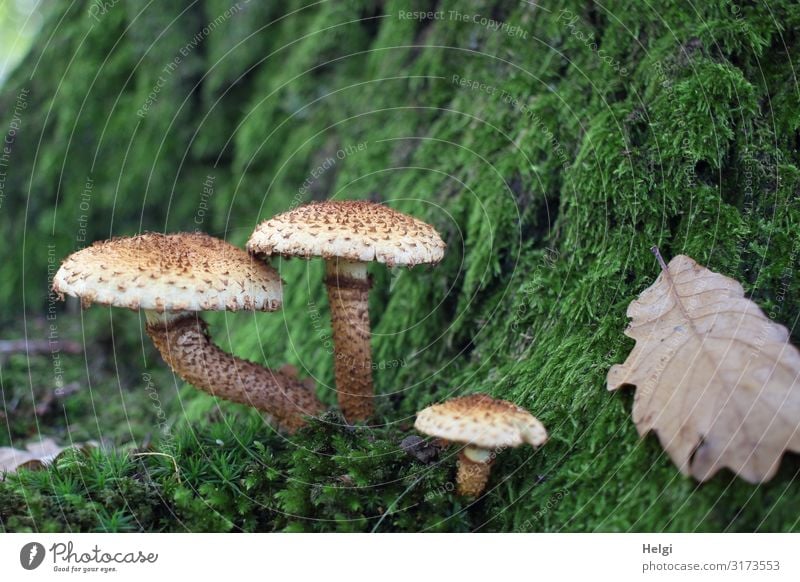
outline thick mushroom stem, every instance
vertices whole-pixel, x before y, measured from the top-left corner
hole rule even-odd
[[[325,281],[327,288],[331,313],[334,349],[334,367],[339,406],[346,420],[351,423],[368,419],[374,411],[373,395],[371,336],[368,303],[368,298],[371,282],[368,276],[366,263],[331,259],[326,262],[327,275]]]
[[[491,470],[491,466],[494,460],[489,450],[471,446],[466,446],[459,454],[457,468],[457,474],[456,481],[458,494],[463,496],[476,497],[480,495],[485,489]]]
[[[292,433],[306,423],[305,416],[313,416],[322,412],[323,407],[312,391],[302,383],[287,369],[270,370],[252,362],[238,358],[221,350],[211,341],[205,322],[194,314],[158,314],[147,312],[147,332],[165,361],[182,379],[211,394],[232,401],[249,405],[267,413],[287,432]]]

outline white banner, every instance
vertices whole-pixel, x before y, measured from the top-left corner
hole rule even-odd
[[[400,580],[409,581],[462,580],[498,581],[506,577],[518,580],[559,580],[566,575],[570,580],[582,575],[588,580],[748,580],[759,581],[800,580],[800,536],[787,534],[314,534],[0,534],[0,580],[159,580],[238,580],[317,581]]]

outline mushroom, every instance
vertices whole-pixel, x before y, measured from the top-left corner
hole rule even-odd
[[[524,443],[537,447],[545,443],[548,437],[546,430],[540,421],[525,410],[507,401],[495,399],[485,394],[475,394],[449,400],[426,408],[418,413],[414,428],[422,433],[452,442],[465,444],[459,454],[456,484],[458,493],[465,496],[479,496],[485,488],[496,454],[506,448],[514,448]]]
[[[276,271],[229,243],[201,233],[170,234],[148,233],[141,235],[102,241],[76,252],[65,259],[53,280],[53,289],[63,300],[64,294],[79,297],[84,309],[93,303],[144,311],[147,322],[146,330],[165,361],[181,378],[210,394],[236,402],[248,404],[268,413],[290,433],[303,425],[305,415],[317,415],[323,407],[309,387],[297,379],[289,367],[274,371],[224,352],[212,342],[205,323],[196,313],[205,310],[250,310],[275,311],[282,305],[281,281]]]
[[[315,256],[326,258],[326,282],[331,312],[335,361],[334,366],[339,404],[346,421],[351,422],[366,420],[373,414],[373,388],[368,297],[371,280],[367,273],[368,263],[374,261],[391,266],[413,266],[419,264],[435,264],[441,260],[446,245],[432,226],[381,204],[364,201],[328,201],[301,206],[261,223],[250,237],[246,247],[250,252],[267,257],[273,255],[308,258]]]

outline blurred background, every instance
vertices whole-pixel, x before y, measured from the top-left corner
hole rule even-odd
[[[0,32],[5,40],[0,57],[2,64],[0,71],[0,88],[4,84],[9,73],[13,70],[28,51],[37,33],[41,27],[43,19],[41,0],[14,0],[5,2],[0,5]]]

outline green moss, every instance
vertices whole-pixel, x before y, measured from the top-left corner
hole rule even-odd
[[[93,183],[85,240],[149,229],[202,229],[242,245],[257,221],[299,203],[333,196],[382,200],[435,224],[450,245],[438,268],[392,271],[376,265],[370,301],[378,398],[376,427],[345,430],[331,415],[287,441],[272,433],[254,412],[198,394],[165,372],[134,316],[94,309],[82,315],[83,330],[69,330],[75,313],[57,314],[65,336],[87,339],[87,350],[108,362],[98,368],[70,360],[69,377],[100,392],[106,407],[73,406],[71,422],[87,439],[107,430],[113,445],[130,449],[121,466],[98,453],[71,466],[15,476],[0,484],[0,514],[5,530],[196,530],[781,531],[798,529],[792,509],[800,500],[797,457],[789,454],[772,483],[753,487],[724,472],[702,487],[680,475],[651,436],[640,440],[630,417],[632,394],[607,394],[604,375],[633,345],[623,334],[626,307],[659,273],[649,248],[656,243],[667,257],[681,252],[743,283],[747,292],[800,343],[796,318],[800,308],[800,210],[797,142],[800,110],[790,62],[797,61],[800,11],[793,2],[662,4],[560,2],[545,9],[508,1],[440,2],[444,20],[400,19],[398,11],[430,9],[424,2],[328,2],[305,9],[300,2],[247,4],[248,13],[234,14],[184,58],[144,117],[137,116],[163,69],[197,33],[230,5],[208,0],[183,13],[117,5],[90,33],[84,7],[56,7],[42,33],[48,35],[65,16],[54,43],[38,43],[1,96],[4,111],[11,111],[21,88],[31,89],[7,180],[0,224],[12,244],[0,278],[1,314],[11,322],[23,297],[28,313],[46,308],[47,243],[62,257],[81,245],[81,202],[88,176]],[[487,496],[470,505],[452,496],[453,451],[425,466],[398,448],[420,407],[451,395],[481,390],[515,401],[543,419],[553,438],[540,452],[522,449],[499,456]],[[335,404],[327,306],[320,261],[276,262],[287,285],[284,311],[272,314],[215,314],[209,317],[216,338],[224,348],[275,367],[289,361],[317,381],[320,398]],[[47,365],[11,360],[3,369],[3,392],[24,393],[50,373]],[[519,25],[524,37],[449,18],[450,9]],[[167,422],[160,420],[142,389],[142,371],[152,374]],[[148,431],[160,456],[132,457]],[[32,431],[17,414],[12,418],[13,443]],[[202,215],[202,187],[212,175],[215,191]],[[54,420],[38,430],[63,435],[63,425]],[[336,153],[364,143],[341,159]],[[318,174],[328,157],[336,162]]]

